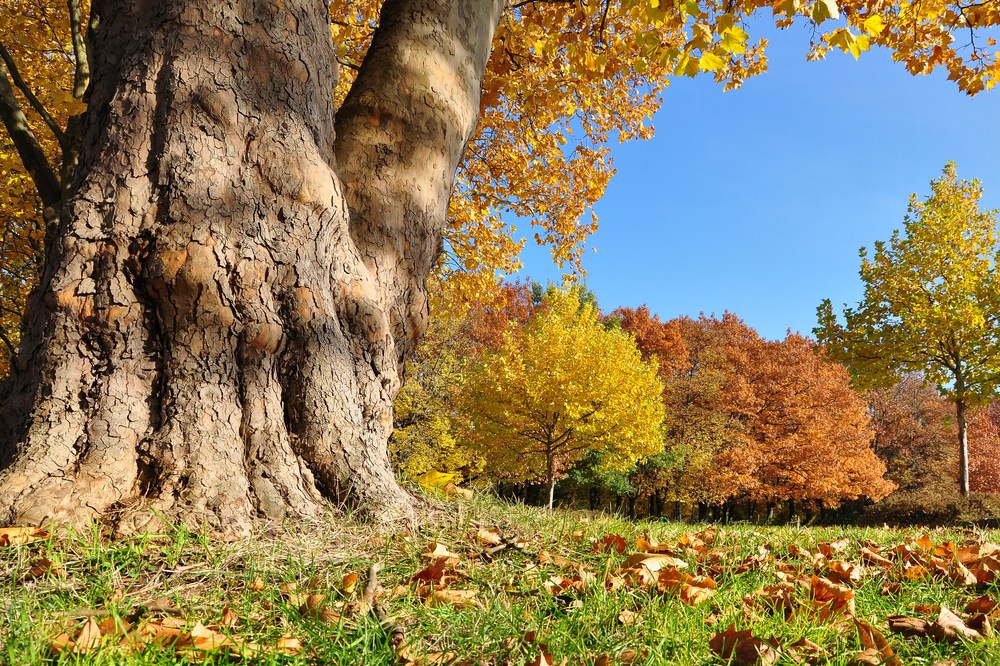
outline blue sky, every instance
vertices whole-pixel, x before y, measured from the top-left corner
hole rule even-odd
[[[925,196],[947,160],[956,161],[960,178],[980,178],[985,188],[983,207],[1000,209],[1000,91],[969,98],[940,72],[913,78],[883,50],[865,53],[857,63],[847,54],[832,51],[824,61],[805,62],[809,33],[796,29],[774,35],[769,46],[769,71],[745,83],[742,89],[725,93],[708,77],[674,80],[665,93],[665,104],[654,120],[656,138],[613,147],[617,172],[597,209],[601,229],[591,238],[585,259],[586,281],[605,309],[645,304],[666,319],[685,314],[734,312],[768,338],[783,338],[788,329],[809,334],[815,323],[815,308],[824,297],[836,304],[857,302],[861,295],[858,250],[900,228],[911,192]],[[559,281],[562,272],[553,266],[547,251],[528,240],[521,277]]]

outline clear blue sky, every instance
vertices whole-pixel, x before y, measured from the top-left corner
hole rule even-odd
[[[837,50],[820,62],[805,62],[809,34],[795,29],[774,35],[769,47],[769,71],[745,83],[742,89],[725,93],[708,77],[674,80],[665,93],[665,104],[655,118],[656,138],[613,147],[617,172],[597,209],[601,229],[591,238],[585,259],[586,281],[604,309],[645,304],[664,318],[732,311],[768,338],[783,338],[788,329],[809,334],[815,323],[815,307],[827,296],[838,306],[861,298],[858,250],[900,228],[911,192],[925,196],[947,160],[956,161],[960,178],[980,178],[985,188],[983,207],[1000,209],[1000,91],[969,98],[937,71],[931,76],[912,77],[884,51],[865,52],[859,62]],[[525,267],[520,274],[542,282],[561,280],[546,251],[529,240],[523,255]]]

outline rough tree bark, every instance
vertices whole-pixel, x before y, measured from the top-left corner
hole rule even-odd
[[[498,0],[388,0],[360,75],[336,120],[332,94],[337,75],[325,5],[317,0],[94,0],[92,25],[91,81],[79,163],[39,289],[29,301],[25,334],[11,378],[0,391],[0,523],[77,522],[114,515],[121,531],[142,529],[153,515],[230,530],[246,529],[258,517],[315,516],[329,500],[345,502],[388,521],[411,516],[410,497],[395,483],[386,448],[402,362],[427,325],[426,278],[438,253],[454,173],[477,119],[481,78],[502,2]]]

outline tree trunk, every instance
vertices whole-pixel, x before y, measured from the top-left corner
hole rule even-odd
[[[548,509],[551,513],[554,507],[554,491],[556,480],[555,458],[553,454],[549,453],[546,458],[546,479],[548,491]]]
[[[386,445],[403,361],[427,325],[425,279],[438,253],[453,176],[476,121],[480,82],[501,3],[496,0],[388,0],[372,46],[334,127],[333,91],[337,75],[325,5],[311,0],[183,0],[161,3],[95,0],[91,83],[79,164],[39,289],[29,300],[25,335],[9,380],[0,392],[0,523],[79,522],[113,514],[123,532],[143,528],[154,513],[192,524],[242,531],[255,519],[318,516],[327,501],[349,502],[368,515],[389,521],[412,516],[410,498],[394,481]]]
[[[967,405],[964,399],[960,397],[956,401],[956,408],[958,429],[959,451],[959,485],[962,496],[966,497],[970,494],[969,460],[967,429]]]

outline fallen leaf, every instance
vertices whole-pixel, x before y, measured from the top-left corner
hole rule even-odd
[[[481,528],[477,531],[476,539],[479,545],[488,547],[497,546],[503,543],[503,540],[498,529],[488,530]]]
[[[49,532],[37,527],[5,527],[0,529],[0,547],[4,547],[28,544],[40,540],[45,539],[49,537]]]
[[[989,615],[982,613],[975,614],[966,621],[967,626],[981,635],[985,638],[992,638],[994,633],[992,622]]]
[[[619,623],[625,626],[632,626],[637,624],[640,620],[641,616],[633,611],[628,610],[624,610],[619,613],[618,618]]]
[[[848,547],[849,543],[848,539],[841,539],[832,542],[820,543],[818,547],[819,552],[828,558],[832,558],[834,555],[843,551]]]
[[[852,586],[856,585],[861,580],[863,573],[863,569],[858,565],[842,560],[835,560],[828,563],[826,572],[828,577],[832,580],[837,581],[845,585]]]
[[[804,637],[785,647],[785,651],[796,661],[811,664],[816,664],[825,661],[827,656],[823,647]]]
[[[855,618],[854,622],[858,630],[860,641],[866,652],[873,650],[879,657],[879,663],[885,666],[902,666],[902,662],[895,654],[888,642],[881,633],[869,624]]]
[[[727,630],[715,634],[710,640],[709,645],[711,650],[724,661],[734,666],[769,666],[778,661],[779,656],[773,647],[761,639],[753,636],[750,630],[738,631],[731,625]]]
[[[655,573],[664,568],[685,568],[689,565],[683,560],[664,554],[636,553],[629,556],[623,564],[623,569],[630,569],[642,566]]]
[[[970,602],[966,605],[965,612],[968,613],[982,613],[989,614],[994,612],[1000,605],[997,601],[988,596],[984,595]]]
[[[593,550],[595,553],[602,552],[616,552],[619,554],[624,554],[628,548],[628,545],[624,538],[616,534],[609,534],[594,543]]]
[[[322,594],[311,594],[306,597],[305,602],[300,606],[299,611],[303,616],[312,618],[328,624],[334,624],[338,622],[342,619],[341,615],[325,603],[326,599],[326,595]]]
[[[90,617],[74,638],[74,645],[71,651],[75,653],[86,653],[98,647],[101,643],[102,635],[97,621],[92,617]]]
[[[768,586],[744,596],[744,603],[751,607],[764,609],[770,612],[780,612],[787,620],[792,616],[795,607],[794,594],[795,586],[791,583],[784,582],[776,585]]]
[[[893,565],[892,561],[873,550],[867,547],[861,547],[859,552],[861,559],[869,563],[886,567],[890,567]]]
[[[66,573],[59,565],[55,564],[47,558],[43,557],[34,561],[30,567],[27,575],[31,578],[40,578],[47,575],[62,576]]]
[[[233,612],[230,606],[226,605],[223,610],[221,619],[218,625],[222,627],[232,628],[238,623],[238,617],[235,612]]]
[[[825,578],[812,576],[811,581],[811,593],[814,604],[820,612],[821,619],[825,619],[836,613],[846,615],[853,615],[855,611],[854,591],[849,587],[835,583]]]
[[[353,593],[358,584],[359,578],[358,574],[354,573],[351,573],[346,575],[342,578],[338,589],[345,595],[349,595]]]
[[[452,559],[457,562],[461,557],[459,554],[449,551],[447,547],[443,544],[438,542],[431,542],[428,546],[427,551],[420,556],[434,560],[439,558]]]
[[[427,605],[432,606],[443,604],[453,606],[457,608],[467,608],[479,606],[479,602],[477,598],[477,591],[471,590],[435,589],[427,597]]]
[[[963,620],[945,607],[942,607],[937,619],[928,630],[928,635],[938,640],[951,642],[963,639],[975,642],[983,640],[986,636],[967,626]]]
[[[882,666],[883,662],[881,656],[876,649],[869,648],[854,656],[848,663],[849,666]]]

